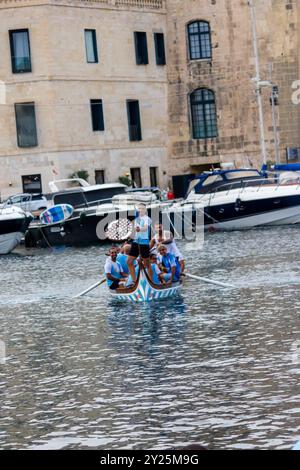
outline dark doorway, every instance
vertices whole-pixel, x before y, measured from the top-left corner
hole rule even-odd
[[[104,184],[105,182],[105,171],[103,170],[95,170],[95,180],[96,184]]]
[[[133,183],[133,187],[142,187],[141,171],[140,168],[131,168],[130,171],[131,175],[131,179]]]
[[[157,187],[158,185],[158,168],[156,167],[150,167],[150,183],[151,187]]]
[[[140,116],[139,101],[137,100],[127,100],[127,108],[128,120],[129,136],[129,140],[132,141],[141,141],[142,139],[141,126]]]

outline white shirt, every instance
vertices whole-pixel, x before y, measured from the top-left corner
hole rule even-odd
[[[171,232],[167,231],[163,231],[163,240],[168,240],[172,239],[172,242],[164,245],[166,246],[167,252],[175,256],[180,261],[184,260],[184,258],[182,254],[178,248],[173,236]],[[155,233],[154,237],[155,243],[155,249],[157,252],[157,248],[158,244],[162,243],[163,245],[163,241],[161,242],[158,241],[159,235]],[[152,253],[155,250],[153,249]]]
[[[106,261],[104,269],[105,273],[106,274],[110,274],[113,276],[116,274],[121,274],[122,272],[122,268],[120,264],[111,260],[111,258],[108,258]]]

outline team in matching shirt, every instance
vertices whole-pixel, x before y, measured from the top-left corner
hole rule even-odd
[[[141,258],[150,278],[154,284],[170,284],[174,282],[178,282],[184,270],[184,259],[178,248],[171,232],[165,232],[161,223],[155,226],[155,236],[150,241],[151,226],[152,222],[146,213],[146,207],[141,204],[138,208],[138,217],[134,220],[132,236],[133,240],[132,244],[125,244],[121,249],[114,247],[109,250],[109,257],[105,264],[105,273],[108,285],[110,289],[116,289],[119,287],[128,287],[135,283],[138,272],[138,267],[137,258]]]

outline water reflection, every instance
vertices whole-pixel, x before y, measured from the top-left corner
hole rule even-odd
[[[146,305],[132,305],[129,303],[123,306],[120,311],[120,302],[112,302],[107,317],[107,322],[109,326],[109,330],[108,345],[114,349],[119,354],[121,362],[130,362],[131,358],[136,354],[143,355],[146,360],[157,361],[154,365],[156,370],[161,370],[163,367],[163,361],[159,361],[161,348],[167,349],[169,354],[175,354],[182,345],[185,339],[185,334],[187,326],[187,321],[185,317],[186,307],[183,299],[179,298],[160,302],[156,302]]]
[[[104,286],[84,298],[73,301],[72,296],[95,282],[103,269],[106,248],[68,249],[51,252],[47,250],[24,256],[0,257],[0,281],[3,288],[0,293],[0,338],[5,344],[7,359],[0,367],[0,448],[167,448],[197,442],[216,448],[290,448],[300,435],[299,403],[299,362],[295,358],[295,345],[300,337],[299,311],[300,307],[300,238],[297,230],[288,228],[240,233],[210,235],[201,254],[187,251],[189,272],[235,284],[236,289],[221,289],[189,280],[183,288],[182,297],[146,305],[112,302]]]

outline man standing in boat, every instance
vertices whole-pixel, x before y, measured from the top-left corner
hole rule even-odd
[[[139,204],[138,209],[138,215],[133,222],[133,231],[131,236],[133,240],[129,254],[127,264],[128,262],[128,268],[133,282],[134,284],[136,280],[135,267],[135,260],[140,256],[142,260],[144,266],[148,271],[150,277],[152,280],[152,270],[150,267],[150,237],[152,221],[148,216],[146,206],[143,204]]]

